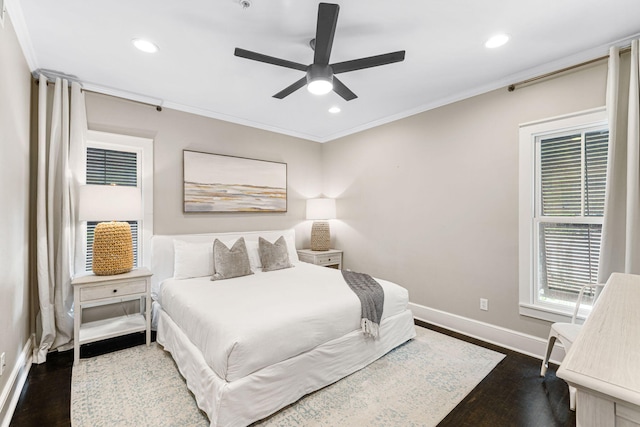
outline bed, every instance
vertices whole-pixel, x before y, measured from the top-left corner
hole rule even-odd
[[[212,427],[246,426],[275,412],[305,395],[337,381],[369,364],[399,345],[415,336],[413,317],[408,307],[408,291],[394,283],[378,280],[384,291],[384,307],[377,338],[366,336],[360,326],[360,300],[346,284],[340,271],[299,262],[295,248],[295,230],[278,230],[255,232],[162,236],[157,235],[152,238],[152,269],[153,323],[157,331],[157,340],[172,356],[199,406],[208,416]],[[213,266],[212,246],[216,238],[230,248],[241,236],[244,240],[251,266],[251,274],[224,280],[211,281]],[[270,242],[284,241],[291,267],[263,272],[257,246],[260,238]]]

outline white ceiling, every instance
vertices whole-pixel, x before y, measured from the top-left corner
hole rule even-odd
[[[251,0],[251,7],[243,9],[237,0],[122,0],[100,1],[74,0],[7,0],[10,15],[32,71],[43,69],[76,76],[87,89],[149,102],[172,108],[321,142],[346,135],[605,54],[610,44],[626,45],[631,37],[640,35],[640,0],[409,0],[399,1],[365,0],[337,1],[341,5],[330,63],[334,63],[399,50],[407,50],[404,62],[341,74],[339,79],[359,96],[348,103],[334,93],[315,97],[303,88],[280,101],[271,96],[304,76],[304,72],[234,57],[235,46],[307,65],[313,61],[313,52],[307,44],[315,35],[318,2],[297,0]],[[133,47],[130,40],[137,37],[148,38],[161,48],[156,54],[144,54]],[[488,37],[499,32],[507,32],[512,40],[502,48],[490,50],[483,46]],[[334,105],[343,109],[338,115],[327,112]]]

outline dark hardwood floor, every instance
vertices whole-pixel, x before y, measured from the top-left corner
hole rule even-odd
[[[554,375],[558,366],[551,366],[545,379],[539,376],[540,360],[431,325],[416,321],[418,325],[506,354],[505,358],[497,366],[438,426],[445,427],[482,426],[493,427],[511,426],[520,427],[575,427],[575,413],[569,410],[569,397],[566,383]],[[73,351],[49,354],[46,363],[32,366],[10,425],[12,427],[70,426],[70,411],[71,377],[73,361]],[[81,357],[91,357],[144,343],[144,334],[135,334],[128,336],[85,345],[81,349]]]
[[[502,426],[525,427],[572,427],[576,425],[574,412],[569,409],[569,393],[567,384],[555,375],[558,366],[550,364],[545,378],[540,377],[541,360],[431,325],[416,320],[416,324],[483,347],[506,354],[506,356],[486,378],[459,404],[438,426],[443,427],[483,426],[492,427]]]
[[[48,354],[46,363],[38,365],[33,364],[28,375],[9,427],[67,427],[71,425],[70,416],[71,380],[73,361],[73,349],[63,352],[53,352]],[[145,333],[137,333],[125,336],[83,345],[80,351],[80,357],[85,358],[120,350],[145,343]],[[155,332],[152,331],[152,340],[155,341]]]

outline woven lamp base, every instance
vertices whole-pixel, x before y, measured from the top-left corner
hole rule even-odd
[[[93,263],[92,267],[94,274],[101,276],[123,274],[133,269],[133,248],[131,231],[130,226],[127,222],[114,222],[104,222],[97,224],[94,232],[93,253]]]
[[[311,250],[318,251],[326,251],[330,249],[330,227],[328,221],[314,221],[312,226],[311,235],[311,241],[310,246]]]

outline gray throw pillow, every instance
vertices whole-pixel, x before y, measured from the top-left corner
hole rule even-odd
[[[283,235],[274,242],[273,244],[259,236],[259,253],[263,271],[265,272],[293,267],[289,260],[287,245]]]
[[[211,280],[220,280],[249,275],[253,273],[251,269],[247,250],[244,238],[239,238],[230,249],[218,239],[215,240],[213,245],[214,273]]]

